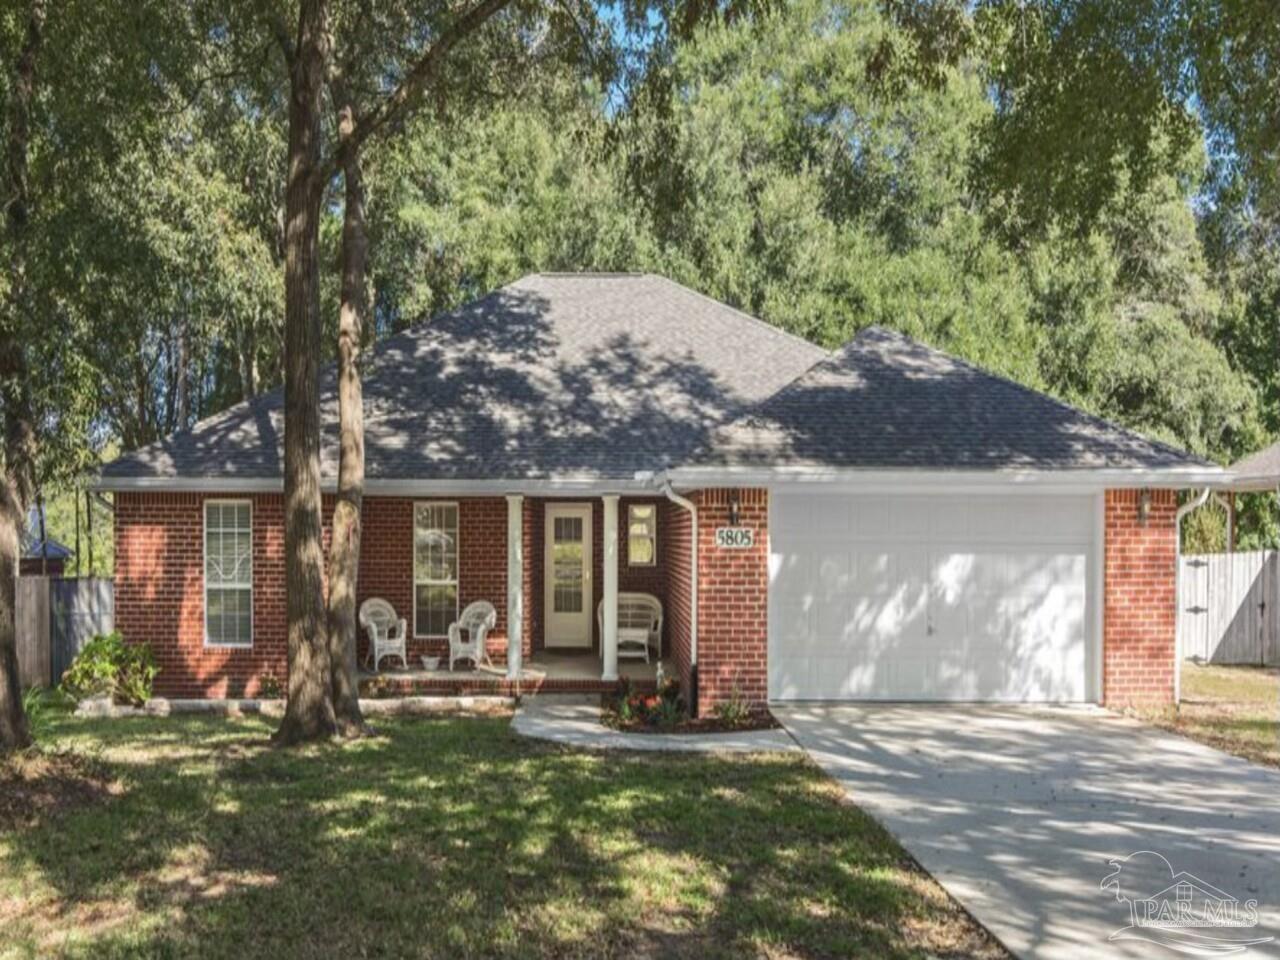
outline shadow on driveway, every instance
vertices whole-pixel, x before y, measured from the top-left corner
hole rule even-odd
[[[824,770],[842,784],[849,798],[879,819],[942,884],[1016,955],[1041,958],[1177,956],[1149,942],[1111,942],[1108,936],[1129,923],[1129,905],[1099,886],[1113,870],[1107,861],[1150,850],[1166,857],[1175,871],[1185,871],[1240,900],[1258,901],[1259,923],[1239,937],[1280,937],[1280,773],[1098,709],[889,705],[774,707],[775,715]],[[1280,941],[1251,948],[1245,956],[1280,956]]]

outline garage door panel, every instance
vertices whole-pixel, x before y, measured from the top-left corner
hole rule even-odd
[[[771,581],[769,655],[770,695],[778,699],[1084,700],[1088,697],[1089,583],[1094,518],[1090,498],[1009,497],[818,497],[808,496],[809,511],[793,509],[790,497],[778,497],[771,527],[771,571],[776,565],[785,573]],[[806,528],[785,528],[778,517],[805,515]],[[844,532],[839,517],[854,527]]]

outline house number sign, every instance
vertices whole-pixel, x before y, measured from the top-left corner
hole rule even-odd
[[[754,546],[754,529],[746,527],[720,527],[715,529],[715,543],[718,548],[733,549],[747,549]]]

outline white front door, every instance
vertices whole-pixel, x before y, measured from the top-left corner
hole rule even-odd
[[[591,583],[592,557],[592,509],[590,504],[548,504],[546,508],[545,543],[545,628],[544,643],[546,647],[590,649],[591,645],[592,588]]]
[[[778,494],[770,506],[769,695],[778,700],[1084,701],[1098,698],[1093,682],[1096,654],[1091,578],[1094,550],[1094,500],[1090,497],[1044,496],[826,496],[807,494]]]

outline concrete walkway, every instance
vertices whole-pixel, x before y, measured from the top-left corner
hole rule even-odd
[[[845,707],[798,706],[774,709],[774,714],[856,803],[881,821],[932,875],[1015,954],[1029,958],[1177,957],[1176,951],[1142,940],[1110,941],[1109,936],[1130,924],[1128,899],[1152,899],[1174,882],[1169,874],[1184,871],[1241,901],[1257,900],[1258,925],[1224,932],[1231,937],[1280,937],[1280,773],[1101,710],[892,705]],[[1116,870],[1108,861],[1152,850],[1123,864],[1123,886],[1103,890],[1102,881]],[[1280,957],[1280,941],[1251,946],[1243,957]]]
[[[625,733],[608,729],[600,721],[600,699],[598,695],[540,695],[523,699],[512,720],[512,728],[521,735],[581,748],[596,749],[621,749],[660,752],[737,752],[793,751],[800,749],[783,729],[747,731],[739,733],[673,734],[647,734]]]

